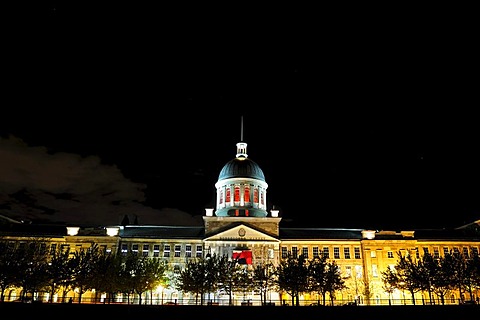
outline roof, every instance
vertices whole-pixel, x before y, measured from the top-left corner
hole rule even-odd
[[[201,240],[205,235],[205,228],[202,226],[143,226],[129,225],[120,229],[119,236],[123,238],[134,238],[138,237],[145,238],[154,238],[177,239],[197,239]]]
[[[358,240],[362,239],[362,229],[351,229],[329,228],[281,228],[279,238],[283,240],[318,240],[322,239],[328,240],[333,239],[337,240],[341,239],[350,240]]]
[[[225,164],[220,173],[218,178],[219,182],[221,180],[232,178],[251,178],[260,180],[265,181],[265,177],[263,172],[257,163],[250,159],[245,157],[239,157],[231,160]]]

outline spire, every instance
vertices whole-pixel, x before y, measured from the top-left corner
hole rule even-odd
[[[243,142],[243,116],[241,116],[241,133],[240,142],[236,144],[237,148],[237,152],[236,157],[239,158],[246,158],[248,157],[246,147],[247,149],[247,143]]]

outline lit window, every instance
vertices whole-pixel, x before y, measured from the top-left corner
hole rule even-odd
[[[164,249],[163,257],[170,257],[170,245],[166,245],[165,244]]]
[[[240,188],[239,186],[235,186],[234,189],[234,200],[235,202],[239,202],[240,200]]]
[[[249,186],[245,186],[244,193],[244,201],[245,203],[249,203],[250,201],[250,188]]]
[[[447,247],[443,247],[443,252],[444,256],[448,255],[449,253],[449,248]]]
[[[334,259],[340,259],[340,248],[338,247],[334,247]]]
[[[297,258],[298,256],[298,248],[296,247],[292,247],[292,256],[293,258]]]
[[[323,254],[324,258],[328,258],[326,259],[330,258],[329,253],[329,249],[328,247],[324,247],[323,250]]]
[[[174,249],[175,251],[174,256],[176,257],[180,257],[181,253],[181,246],[179,245],[175,245],[175,249]]]
[[[378,277],[378,269],[376,264],[372,264],[372,276],[374,277]]]
[[[226,191],[226,202],[227,204],[230,203],[231,199],[231,193],[230,188],[227,188]]]
[[[359,247],[355,247],[354,249],[354,253],[355,259],[361,259],[360,250],[360,248]]]
[[[308,259],[308,247],[303,247],[302,250],[302,255],[306,258]]]
[[[196,248],[196,257],[202,257],[203,253],[202,247],[201,245],[197,245]]]

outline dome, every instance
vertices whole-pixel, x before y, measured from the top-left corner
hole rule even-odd
[[[244,157],[238,157],[229,161],[222,169],[219,175],[218,181],[231,178],[251,178],[260,180],[265,181],[264,173],[258,165],[258,164],[248,158]]]

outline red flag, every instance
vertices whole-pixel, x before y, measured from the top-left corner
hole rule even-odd
[[[249,250],[244,250],[240,251],[234,251],[232,255],[232,259],[236,259],[237,260],[239,264],[252,264],[252,252]]]

